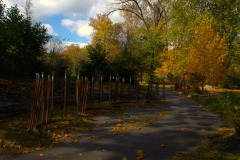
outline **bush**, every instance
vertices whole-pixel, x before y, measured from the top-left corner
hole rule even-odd
[[[231,93],[228,92],[228,93],[221,94],[219,97],[219,101],[221,106],[219,106],[224,108],[224,114],[225,116],[233,126],[235,128],[236,132],[236,134],[240,136],[240,106],[239,108],[240,97],[238,95]]]
[[[228,76],[228,79],[223,83],[221,87],[231,89],[239,89],[240,87],[240,78],[237,76]]]

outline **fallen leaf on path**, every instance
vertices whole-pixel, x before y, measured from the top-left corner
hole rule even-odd
[[[123,120],[119,119],[118,122],[119,123],[123,123]]]
[[[104,121],[103,124],[107,124],[107,121]]]
[[[24,150],[26,151],[24,151],[22,152],[26,154],[30,152],[28,150]]]
[[[187,156],[189,154],[186,152],[177,152],[173,155],[179,157],[183,156]]]
[[[163,144],[161,144],[161,147],[165,147],[165,145]]]
[[[45,155],[41,153],[42,154],[38,154],[41,156]]]
[[[144,151],[145,150],[137,150],[138,160],[139,160],[143,159],[146,155]]]
[[[38,147],[34,149],[37,151],[40,151],[42,149]]]
[[[187,130],[187,128],[180,128],[183,130]]]
[[[123,157],[122,160],[129,160],[125,157]]]
[[[79,156],[82,156],[82,154],[79,154]]]
[[[118,123],[116,126],[117,127],[121,127],[122,125]]]

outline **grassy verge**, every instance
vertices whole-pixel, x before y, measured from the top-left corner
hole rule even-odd
[[[200,104],[205,108],[212,111],[220,116],[223,122],[223,128],[219,128],[219,132],[206,135],[206,140],[204,145],[198,148],[198,149],[191,153],[176,153],[175,155],[175,159],[189,159],[200,160],[205,159],[218,160],[222,159],[231,160],[240,160],[240,137],[236,135],[235,131],[229,120],[226,116],[226,109],[227,108],[223,107],[222,103],[226,103],[221,98],[221,94],[217,94],[219,95],[208,98],[199,98],[193,99]]]
[[[73,143],[78,141],[75,135],[79,132],[84,132],[93,129],[92,119],[96,116],[101,116],[103,115],[108,116],[112,116],[121,114],[125,113],[126,109],[131,108],[151,108],[159,106],[159,103],[167,103],[165,102],[156,102],[152,101],[154,102],[148,103],[141,102],[138,104],[132,103],[126,104],[122,104],[118,106],[112,108],[102,109],[96,109],[88,110],[86,116],[80,116],[76,117],[76,108],[73,106],[68,108],[68,119],[73,119],[70,121],[63,121],[52,123],[48,125],[47,131],[51,138],[41,138],[33,135],[28,132],[29,120],[29,113],[7,118],[0,119],[1,128],[0,126],[0,154],[21,153],[28,153],[33,151],[37,151],[50,148],[64,144],[65,142],[69,143]],[[131,118],[134,120],[128,122],[128,120],[122,121],[121,124],[128,124],[132,126],[136,125],[138,126],[152,123],[158,119],[155,114],[151,117],[141,117],[136,120],[136,118]],[[57,119],[61,118],[61,108],[59,108],[54,111],[53,119]],[[158,116],[162,116],[168,113],[165,111],[158,113]],[[129,129],[136,129],[136,127],[129,127]],[[127,131],[125,129],[120,131]]]

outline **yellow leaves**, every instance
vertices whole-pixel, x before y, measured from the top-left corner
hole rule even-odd
[[[123,126],[119,123],[115,126],[117,127],[121,127]]]
[[[38,148],[35,148],[36,151],[39,151],[43,148],[36,147]]]
[[[129,160],[125,157],[123,157],[122,160]]]
[[[165,147],[165,145],[163,144],[161,144],[161,147]]]
[[[237,110],[239,109],[239,106],[234,106],[234,109]]]
[[[45,154],[40,153],[39,156],[41,156],[41,157]]]
[[[189,154],[186,152],[177,152],[173,155],[176,157],[188,156],[187,155]]]
[[[79,154],[79,156],[82,156],[82,154]]]
[[[107,121],[104,121],[103,124],[107,124]]]
[[[86,140],[88,140],[98,138],[98,136],[92,135],[91,136],[86,138]]]
[[[130,118],[134,119],[138,118],[135,116],[130,116]]]
[[[123,123],[123,120],[119,119],[118,122],[119,123]]]
[[[138,160],[139,160],[143,159],[146,155],[144,151],[145,150],[137,150],[136,154],[138,155]]]
[[[185,131],[186,130],[188,129],[186,128],[181,128],[181,130]]]
[[[31,151],[25,150],[22,152],[26,154],[30,152]]]
[[[61,143],[65,142],[65,143],[69,142],[73,143],[78,142],[78,140],[76,136],[76,132],[68,133],[68,134],[64,132],[66,131],[61,131],[60,134],[54,134],[53,133],[52,138],[55,142],[53,143]]]

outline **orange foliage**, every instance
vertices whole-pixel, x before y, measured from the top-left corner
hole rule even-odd
[[[195,29],[194,36],[194,40],[193,40],[189,49],[188,56],[187,64],[186,64],[189,72],[197,74],[202,77],[205,77],[207,83],[216,83],[225,80],[227,77],[227,66],[226,64],[227,48],[225,45],[225,39],[220,37],[218,33],[215,32],[214,27],[212,22],[210,21],[211,22],[206,22],[204,23],[199,27]]]

